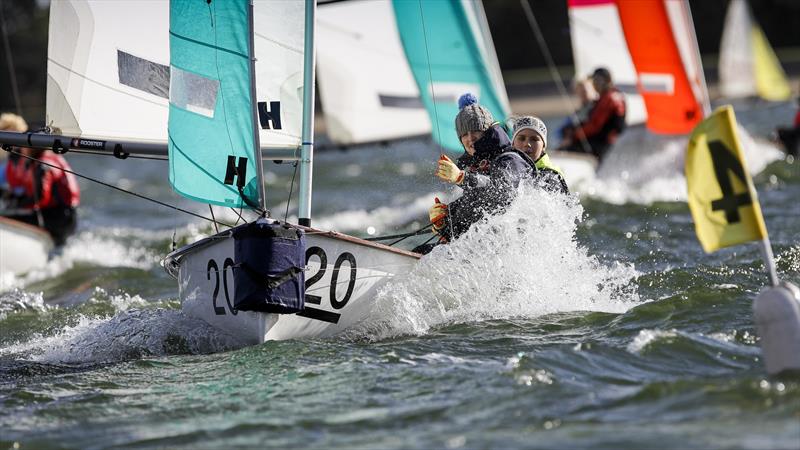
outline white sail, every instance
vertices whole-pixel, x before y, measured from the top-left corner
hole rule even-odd
[[[753,26],[752,20],[746,3],[742,0],[732,0],[729,5],[725,20],[720,48],[719,70],[720,90],[723,96],[731,98],[753,96],[757,95],[754,67],[754,54],[751,42],[751,30]]]
[[[347,145],[394,139],[431,133],[431,126],[403,51],[396,26],[391,0],[368,0],[337,3],[319,8],[317,27],[317,76],[320,86],[320,99],[324,114],[327,134],[335,143]]]
[[[169,90],[169,2],[125,0],[109,1],[87,1],[64,0],[51,2],[48,51],[47,115],[46,122],[60,134],[138,142],[166,143]],[[257,95],[261,122],[260,139],[262,148],[296,148],[300,145],[303,81],[303,3],[292,0],[259,0],[254,3],[254,13]],[[280,102],[279,122],[266,120],[268,112],[275,112],[273,102]]]
[[[50,8],[46,123],[62,134],[133,141],[166,142],[169,86],[168,2],[105,1],[53,1]]]
[[[569,2],[570,33],[577,78],[587,78],[597,67],[605,67],[610,71],[615,84],[626,95],[626,122],[630,125],[644,122],[647,117],[643,99],[637,90],[637,74],[629,53],[615,2],[611,0],[605,2]]]

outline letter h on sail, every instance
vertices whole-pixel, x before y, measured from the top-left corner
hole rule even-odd
[[[234,178],[236,178],[236,184],[238,188],[242,189],[245,185],[247,165],[247,157],[239,157],[237,162],[237,158],[230,154],[227,159],[227,166],[224,184],[233,186]]]
[[[280,108],[280,101],[271,101],[269,104],[269,109],[267,109],[267,102],[258,102],[258,115],[261,128],[266,129],[281,129]],[[270,122],[272,122],[272,127],[270,127]]]

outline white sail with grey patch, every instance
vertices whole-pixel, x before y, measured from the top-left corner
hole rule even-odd
[[[91,139],[160,144],[166,154],[170,75],[169,32],[169,1],[140,2],[131,0],[103,1],[82,1],[64,0],[51,2],[48,53],[47,109],[46,122],[56,134]],[[299,148],[302,120],[303,76],[303,46],[304,39],[302,17],[303,3],[292,0],[271,0],[254,2],[256,90],[259,112],[261,149]]]

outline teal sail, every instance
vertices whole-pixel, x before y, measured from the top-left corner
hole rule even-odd
[[[169,180],[174,190],[183,196],[202,202],[238,208],[259,206],[259,180],[256,157],[258,145],[254,127],[254,113],[251,83],[251,18],[250,1],[227,1],[170,0],[170,90],[168,132],[169,163]]]
[[[434,140],[447,149],[460,152],[463,148],[454,130],[454,119],[458,112],[457,100],[460,95],[469,92],[473,93],[481,104],[489,108],[496,120],[502,122],[506,119],[510,112],[504,87],[481,5],[475,1],[455,0],[394,0],[393,4],[400,37],[423,102],[430,115]]]

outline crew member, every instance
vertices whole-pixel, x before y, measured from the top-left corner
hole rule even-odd
[[[572,129],[571,136],[563,150],[581,152],[585,151],[584,143],[588,145],[589,151],[602,160],[609,149],[616,141],[619,135],[625,129],[625,122],[626,106],[624,96],[614,85],[609,71],[604,68],[597,68],[592,75],[592,85],[599,94],[599,98],[591,111],[587,120],[578,127]]]
[[[21,194],[16,199],[16,212],[5,217],[43,227],[48,231],[56,245],[63,245],[67,237],[75,231],[77,224],[76,209],[80,201],[80,192],[75,176],[61,169],[72,170],[64,157],[48,150],[23,147],[13,149],[6,168],[6,178],[11,191]]]
[[[538,171],[536,178],[544,188],[550,191],[568,194],[569,189],[561,171],[550,159],[546,152],[547,144],[547,128],[542,120],[534,116],[521,116],[514,120],[512,143],[514,148],[524,153],[533,160]]]

